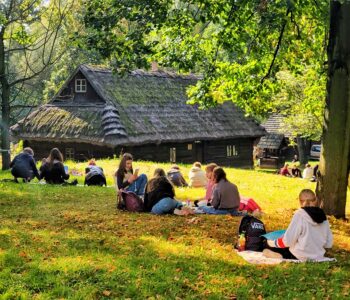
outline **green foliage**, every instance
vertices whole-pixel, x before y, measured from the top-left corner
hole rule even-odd
[[[115,211],[115,188],[56,186],[33,184],[0,183],[1,226],[0,231],[0,293],[2,299],[128,299],[223,299],[227,298],[250,299],[303,299],[324,298],[345,299],[349,297],[348,287],[350,266],[348,258],[350,249],[349,224],[343,221],[329,218],[335,237],[335,244],[330,254],[337,258],[337,263],[303,264],[283,264],[275,266],[257,266],[246,263],[234,251],[232,247],[237,238],[236,234],[240,218],[206,215],[183,217],[170,215],[162,216]],[[314,188],[314,183],[257,171],[226,168],[229,180],[237,184],[242,195],[253,197],[263,208],[266,214],[262,217],[269,231],[286,228],[299,202],[295,200],[301,188]],[[197,199],[205,194],[203,189],[182,188],[175,191],[180,200]],[[112,185],[112,175],[118,165],[117,160],[104,160],[96,162],[106,170],[108,185]],[[156,167],[170,168],[170,164],[161,164],[149,162],[133,162],[150,177]],[[87,162],[77,164],[68,162],[70,169],[84,170]],[[182,171],[186,177],[191,165],[181,165]],[[0,172],[0,178],[10,178],[10,172]]]
[[[249,114],[260,118],[273,110],[272,96],[278,88],[276,74],[281,70],[287,70],[298,77],[306,67],[316,66],[321,70],[325,56],[325,39],[328,21],[327,17],[328,4],[323,2],[315,4],[308,1],[268,1],[264,0],[242,1],[215,0],[167,1],[142,1],[145,8],[141,9],[138,1],[88,1],[85,22],[89,31],[85,37],[88,47],[94,47],[105,57],[113,58],[116,67],[120,70],[137,67],[148,67],[150,60],[156,60],[161,65],[174,68],[181,72],[199,72],[203,74],[203,80],[189,90],[190,103],[199,103],[201,107],[206,107],[229,100],[235,102]],[[313,81],[308,81],[309,89],[315,89]]]
[[[288,71],[279,71],[276,76],[279,84],[279,91],[275,94],[274,99],[275,110],[282,113],[285,116],[284,121],[284,128],[285,132],[289,132],[293,137],[304,137],[313,140],[320,140],[322,132],[323,116],[325,101],[325,92],[326,78],[325,74],[321,74],[317,73],[316,68],[311,68],[306,68],[300,75],[294,75]]]

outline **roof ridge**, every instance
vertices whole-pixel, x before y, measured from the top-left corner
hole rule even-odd
[[[175,71],[157,70],[159,71],[148,71],[141,69],[134,69],[126,74],[130,76],[161,77],[171,78],[178,79],[176,78],[192,80],[197,80],[202,78],[202,75],[193,73],[187,74],[180,74]],[[91,64],[81,64],[80,67],[88,69],[88,71],[103,73],[112,74],[113,70],[107,67],[90,65]]]

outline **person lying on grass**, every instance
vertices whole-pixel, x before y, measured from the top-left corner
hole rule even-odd
[[[40,178],[36,165],[34,158],[34,154],[33,150],[29,147],[25,147],[22,152],[14,157],[10,164],[11,172],[11,173],[14,177],[14,182],[18,182],[17,178],[22,178],[24,182],[28,182],[30,181],[35,177],[37,177],[39,181],[41,179]]]
[[[182,174],[178,165],[173,165],[167,174],[169,180],[174,186],[179,187],[187,187],[188,185]]]
[[[228,214],[237,215],[241,215],[238,210],[240,203],[240,197],[237,186],[227,180],[225,171],[220,167],[216,167],[213,171],[213,178],[215,185],[212,196],[211,206],[203,206],[198,208],[204,212],[204,213],[209,214],[223,215]]]
[[[310,260],[319,260],[324,258],[325,250],[327,248],[331,248],[333,243],[333,237],[330,226],[324,211],[320,208],[315,193],[309,189],[303,189],[299,195],[299,200],[301,208],[296,211],[286,231],[282,237],[275,240],[267,240],[268,248],[263,250],[263,254],[267,257],[277,258],[296,259],[303,261]]]
[[[144,174],[138,175],[138,169],[135,169],[134,173],[132,165],[133,161],[133,157],[130,153],[125,153],[122,158],[120,162],[118,170],[115,173],[115,175],[117,182],[118,189],[123,189],[127,191],[133,192],[137,195],[143,197],[145,192],[145,188],[147,183],[147,176]]]

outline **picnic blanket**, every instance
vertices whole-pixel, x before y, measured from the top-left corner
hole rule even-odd
[[[263,264],[272,265],[279,264],[283,262],[300,263],[304,262],[296,259],[286,259],[268,258],[264,256],[262,252],[248,251],[240,251],[242,252],[237,251],[237,254],[243,258],[243,259],[252,264]],[[319,260],[315,260],[309,261],[307,262],[332,262],[337,260],[334,258],[330,258],[326,257],[324,258]]]

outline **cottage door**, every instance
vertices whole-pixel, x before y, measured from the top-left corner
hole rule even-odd
[[[201,162],[202,164],[203,160],[203,143],[200,141],[196,141],[194,144],[194,149],[193,153],[194,155],[193,160],[196,161]]]

